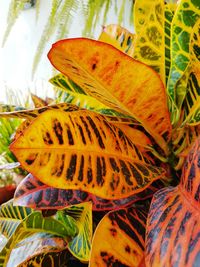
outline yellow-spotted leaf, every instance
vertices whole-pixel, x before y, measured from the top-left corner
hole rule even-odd
[[[146,222],[146,213],[131,207],[130,208],[122,209],[110,212],[101,220],[96,229],[92,243],[92,248],[90,262],[90,267],[99,267],[116,266],[135,267],[144,266],[144,242]]]
[[[78,228],[78,234],[69,242],[68,247],[69,251],[73,254],[73,256],[83,262],[88,262],[89,260],[91,249],[91,244],[93,231],[92,226],[92,202],[86,202],[84,203],[78,204],[70,207],[64,210],[58,211],[58,218],[64,222],[65,222],[65,217],[69,215],[75,219],[77,228]]]
[[[143,26],[139,31],[135,42],[134,53],[134,58],[150,66],[157,72],[158,72],[164,84],[165,84],[165,42],[164,25],[165,21],[164,12],[164,0],[156,0],[152,1],[152,0],[145,1],[137,0],[135,6],[134,13],[134,17],[141,16],[143,10],[146,15],[145,22]],[[149,6],[149,11],[146,10],[147,6]],[[141,7],[143,2],[144,7]],[[141,17],[139,21],[143,20]]]
[[[19,136],[12,144],[10,148],[24,168],[44,183],[50,186],[66,189],[76,189],[86,191],[103,198],[108,199],[117,199],[129,196],[141,191],[150,185],[153,181],[161,178],[165,175],[165,171],[161,168],[146,163],[145,158],[140,151],[121,130],[109,122],[101,115],[90,111],[84,110],[67,113],[57,110],[50,110],[43,113],[31,123],[29,127],[24,131],[23,136]]]
[[[121,51],[127,54],[132,57],[133,57],[134,49],[134,42],[136,37],[135,34],[131,33],[127,30],[119,25],[111,24],[112,25],[104,26],[103,25],[103,29],[101,35],[100,35],[98,40],[112,45]]]
[[[167,88],[172,103],[175,103],[177,95],[176,84],[185,72],[187,68],[190,61],[189,50],[189,46],[192,30],[196,22],[200,16],[200,6],[199,1],[187,0],[181,0],[178,4],[172,23],[171,51],[171,66]]]
[[[162,82],[154,71],[145,65],[133,59],[112,46],[105,43],[84,38],[69,39],[62,40],[54,44],[48,55],[51,62],[57,69],[72,80],[91,95],[108,106],[120,112],[134,117],[137,121],[141,122],[145,129],[153,136],[155,140],[165,152],[167,154],[167,146],[164,137],[169,141],[171,134],[171,126],[167,107],[165,90]]]

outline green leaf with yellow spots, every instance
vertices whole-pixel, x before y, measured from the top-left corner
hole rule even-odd
[[[132,57],[133,57],[134,50],[134,46],[136,35],[130,32],[124,28],[118,25],[114,24],[109,24],[111,25],[103,26],[102,32],[99,37],[98,40],[112,45],[121,51],[127,54]]]
[[[57,213],[58,218],[64,222],[65,224],[65,220],[67,216],[69,216],[73,217],[76,222],[76,225],[78,229],[78,234],[70,241],[69,242],[68,246],[69,250],[73,255],[75,257],[81,261],[84,262],[88,262],[90,257],[91,248],[91,244],[93,232],[92,219],[92,202],[87,202],[79,204],[70,207],[66,209],[58,211]]]
[[[43,113],[28,126],[25,130],[12,144],[10,148],[24,168],[44,183],[57,188],[81,190],[86,191],[103,198],[108,199],[117,199],[129,196],[135,193],[142,191],[154,181],[161,178],[165,175],[165,171],[161,168],[151,165],[148,160],[125,134],[122,130],[109,122],[101,115],[87,110],[83,110],[72,112],[67,112],[56,110],[50,110]]]
[[[178,93],[181,91],[181,95],[180,97],[182,100],[182,91],[180,90],[176,91],[176,85],[179,80],[184,74],[190,62],[189,47],[192,30],[196,22],[200,16],[200,6],[199,1],[193,0],[180,0],[178,4],[172,23],[172,28],[171,33],[172,31],[171,44],[171,66],[167,88],[168,93],[170,97],[169,100],[169,107],[172,114],[172,124],[176,123],[179,116],[175,114],[177,107],[177,103]]]
[[[135,3],[134,13],[135,23],[135,27],[137,35],[135,43],[134,52],[134,58],[146,64],[151,67],[157,72],[158,72],[164,84],[165,84],[165,32],[164,34],[165,26],[165,8],[163,0],[153,0],[155,1],[150,0],[146,1],[142,0],[137,0]]]

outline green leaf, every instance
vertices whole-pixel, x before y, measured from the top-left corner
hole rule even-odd
[[[200,16],[200,12],[199,5],[198,1],[188,0],[180,0],[172,22],[171,53],[171,66],[167,88],[168,93],[170,97],[170,103],[169,101],[170,109],[172,113],[172,123],[176,123],[178,117],[174,114],[172,109],[174,108],[176,109],[178,93],[176,89],[176,84],[185,72],[187,68],[190,61],[189,50],[189,46],[192,30],[196,22]]]
[[[90,202],[86,202],[84,203],[72,206],[64,210],[60,211],[58,211],[59,217],[59,219],[63,221],[63,224],[69,215],[75,219],[77,227],[78,227],[78,234],[69,242],[68,247],[71,253],[77,258],[81,261],[86,262],[90,261],[89,260],[91,248],[92,232],[93,234],[92,225],[92,203]],[[68,219],[66,223],[68,224]]]
[[[41,213],[39,212],[33,212],[20,223],[13,234],[8,241],[3,249],[0,254],[0,267],[5,267],[9,258],[10,254],[12,250],[16,245],[18,243],[24,239],[31,236],[33,233],[40,232],[45,232],[51,234],[60,236],[64,238],[69,239],[70,237],[75,235],[74,229],[75,228],[71,229],[62,223],[50,217],[44,218],[43,218]]]
[[[0,212],[0,230],[3,235],[8,238],[10,238],[13,234],[22,220],[23,220],[33,212],[33,209],[19,206],[13,206],[13,200],[11,200],[1,205]]]

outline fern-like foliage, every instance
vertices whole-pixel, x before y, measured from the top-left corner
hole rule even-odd
[[[54,36],[55,40],[65,38],[67,37],[70,27],[72,24],[74,15],[79,11],[83,19],[83,36],[88,37],[94,37],[94,34],[97,28],[97,26],[106,24],[109,17],[110,10],[113,10],[113,12],[118,18],[118,24],[123,24],[123,18],[130,17],[130,25],[133,22],[132,13],[134,1],[130,0],[128,1],[106,0],[98,1],[100,0],[88,0],[84,1],[80,0],[51,0],[51,10],[39,42],[36,51],[32,68],[32,75],[34,76],[35,73],[46,45],[52,36]],[[25,9],[27,2],[31,2],[31,0],[11,0],[9,9],[7,25],[3,40],[3,45],[4,45],[11,31],[13,26],[23,9]],[[41,0],[36,0],[35,3],[36,16],[36,20],[38,20],[40,13],[40,6]],[[127,14],[127,9],[131,13]]]

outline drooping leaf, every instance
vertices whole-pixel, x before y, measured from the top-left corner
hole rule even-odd
[[[165,36],[164,31],[165,29],[164,2],[163,0],[153,0],[155,1],[150,0],[146,1],[142,0],[137,0],[135,4],[134,13],[137,36],[135,43],[134,52],[134,58],[150,66],[157,72],[158,72],[164,84],[165,84]]]
[[[110,212],[101,220],[96,229],[92,243],[92,248],[90,262],[90,267],[95,267],[99,266],[103,267],[110,266],[122,266],[129,267],[142,266],[142,262],[144,261],[144,240],[145,234],[146,216],[145,212],[132,208],[122,209]]]
[[[124,207],[131,205],[137,201],[151,197],[162,185],[158,183],[150,185],[148,188],[141,192],[132,196],[123,199],[113,200],[103,199],[92,194],[78,190],[68,190],[55,188],[44,184],[38,180],[30,174],[25,177],[18,186],[15,192],[14,201],[15,205],[23,206],[41,210],[49,209],[55,209],[57,210],[65,208],[72,205],[79,204],[85,202],[92,202],[92,208],[94,211],[111,210]]]
[[[171,52],[171,66],[167,88],[168,93],[170,97],[171,103],[172,105],[176,105],[175,101],[177,97],[176,84],[185,72],[187,68],[190,61],[189,50],[189,46],[191,35],[192,29],[200,16],[200,12],[199,5],[198,1],[189,0],[181,0],[178,4],[172,23]]]
[[[76,226],[78,227],[78,233],[68,244],[68,248],[71,253],[82,262],[88,262],[89,260],[91,249],[91,243],[93,231],[92,222],[92,203],[90,202],[85,202],[68,208],[57,212],[59,218],[62,218],[62,221],[65,222],[65,218],[70,215],[70,216],[74,218],[76,222]]]
[[[10,238],[15,231],[16,229],[23,219],[24,219],[30,214],[34,211],[30,208],[18,206],[13,206],[13,200],[11,200],[1,205],[0,210],[0,231],[5,237]]]
[[[200,139],[198,138],[188,156],[183,169],[180,185],[174,188],[173,187],[169,187],[162,189],[155,194],[152,201],[148,218],[147,223],[146,248],[146,263],[147,267],[161,266],[198,266],[200,263],[200,253],[199,249],[200,245],[199,233],[200,233],[199,213],[200,191],[200,184],[199,180],[200,170],[199,162],[200,158]]]
[[[68,113],[57,111],[49,110],[39,116],[25,131],[22,136],[19,136],[12,144],[10,149],[16,156],[23,167],[41,181],[50,186],[65,189],[83,190],[103,198],[110,199],[117,199],[129,196],[142,191],[154,181],[161,178],[165,175],[165,171],[161,168],[157,167],[145,162],[145,157],[141,154],[139,150],[120,129],[107,122],[101,115],[85,110]]]
[[[99,41],[107,43],[112,45],[121,51],[127,54],[132,57],[133,57],[134,48],[134,44],[135,38],[136,36],[124,28],[118,25],[113,24],[109,24],[111,25],[103,26],[102,32],[98,39]]]
[[[61,258],[67,262],[67,258],[69,257],[69,253],[66,250],[68,244],[64,238],[55,235],[44,233],[38,233],[34,234],[18,243],[13,249],[8,260],[7,267],[21,266],[47,266],[52,267],[61,266],[62,262],[61,263]]]
[[[39,212],[33,212],[20,223],[13,234],[8,241],[3,249],[0,253],[0,267],[5,267],[9,258],[10,254],[12,250],[19,242],[37,232],[45,232],[51,234],[60,236],[67,239],[71,236],[75,236],[76,234],[76,228],[72,228],[68,227],[59,221],[49,217],[47,218],[43,218],[41,213]]]
[[[67,76],[77,84],[86,92],[108,106],[120,112],[134,117],[137,121],[141,122],[145,129],[154,137],[156,142],[160,145],[167,155],[167,147],[163,137],[169,140],[171,133],[171,126],[166,101],[166,97],[163,85],[161,81],[154,71],[143,64],[132,59],[128,56],[108,44],[101,42],[83,38],[70,39],[62,40],[54,44],[48,55],[51,62],[60,72]]]

